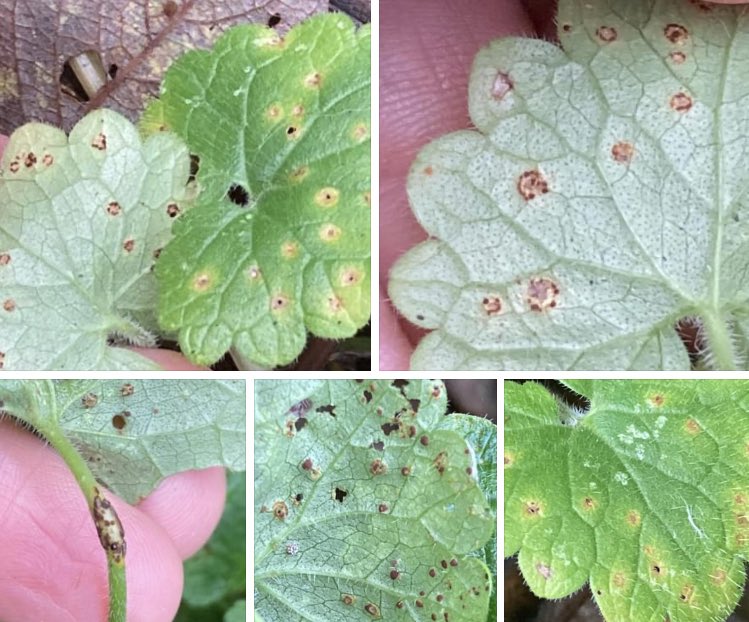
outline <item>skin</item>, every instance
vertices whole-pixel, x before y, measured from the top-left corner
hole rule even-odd
[[[466,2],[459,0],[381,0],[380,93],[380,367],[384,370],[408,370],[411,355],[423,332],[397,315],[387,298],[387,275],[396,259],[414,245],[426,239],[426,234],[413,217],[405,191],[408,170],[419,149],[440,135],[469,127],[466,99],[468,79],[473,58],[480,48],[496,38],[512,35],[554,38],[554,3],[544,0],[495,0],[491,2]],[[722,4],[745,4],[745,0],[723,0]]]

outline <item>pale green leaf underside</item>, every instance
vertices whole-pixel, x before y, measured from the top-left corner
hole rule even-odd
[[[166,133],[141,142],[135,127],[115,112],[100,110],[87,115],[67,136],[57,128],[37,123],[28,124],[14,132],[4,152],[0,172],[0,366],[6,369],[148,369],[154,366],[146,359],[127,350],[110,345],[108,338],[121,338],[142,345],[154,343],[156,284],[151,271],[155,252],[168,242],[172,220],[167,211],[169,204],[186,208],[186,184],[189,173],[188,151],[177,137]]]
[[[370,30],[365,26],[356,31],[351,21],[342,14],[327,14],[294,27],[282,41],[273,30],[258,26],[239,26],[223,36],[211,52],[192,52],[179,59],[167,73],[160,98],[148,109],[142,124],[147,131],[161,125],[176,131],[201,160],[197,177],[201,190],[198,206],[175,229],[175,237],[163,254],[157,267],[160,290],[160,321],[166,329],[178,331],[181,348],[194,361],[211,364],[231,348],[258,365],[274,366],[291,362],[304,347],[307,330],[320,337],[341,338],[353,335],[369,319],[370,189]],[[245,205],[237,204],[239,188],[246,190]]]
[[[515,38],[497,40],[476,56],[469,92],[471,118],[477,130],[452,133],[426,146],[414,163],[407,187],[416,217],[433,238],[410,251],[394,266],[389,292],[397,307],[412,321],[433,331],[420,344],[411,360],[413,368],[568,369],[687,369],[690,360],[673,327],[680,318],[697,315],[705,325],[709,354],[704,363],[727,368],[746,366],[747,270],[749,266],[745,162],[749,136],[749,14],[744,9],[683,0],[561,0],[559,10],[561,48],[545,41]]]
[[[724,621],[738,602],[745,577],[743,561],[749,553],[749,387],[746,381],[591,381],[589,413],[573,427],[561,425],[558,405],[544,387],[534,383],[505,385],[505,556],[517,553],[522,573],[533,591],[542,597],[557,598],[573,593],[588,580],[595,599],[607,620],[680,621]]]
[[[303,415],[308,422],[297,431],[295,424],[299,407],[279,399],[277,407],[255,410],[255,607],[267,622],[405,620],[429,621],[433,613],[442,621],[446,612],[450,621],[465,622],[485,619],[491,591],[491,577],[485,564],[467,554],[483,546],[495,531],[495,519],[471,471],[474,459],[465,440],[453,431],[438,429],[446,407],[444,386],[438,381],[410,381],[400,389],[387,381],[364,382],[330,381],[309,396]],[[255,383],[266,404],[275,385],[270,380]],[[373,462],[379,460],[386,465],[385,473],[373,474]],[[274,510],[284,504],[289,512],[285,518],[274,517]],[[388,423],[398,427],[396,412],[403,423],[399,429],[381,428]],[[342,501],[336,500],[336,488],[346,493]],[[393,580],[390,573],[394,567],[401,575]],[[306,459],[311,458],[311,469],[302,468]],[[410,474],[403,475],[402,467],[410,467]],[[295,504],[296,495],[302,493],[301,502]],[[327,412],[332,404],[335,416]],[[287,387],[278,387],[287,396]]]
[[[95,477],[110,489],[131,503],[137,502],[151,491],[164,478],[178,472],[222,465],[233,470],[245,470],[245,381],[181,380],[89,380],[71,381],[61,380],[54,383],[58,423],[62,431],[86,460]],[[9,413],[20,420],[37,425],[28,402],[40,394],[33,387],[41,381],[0,381],[0,397]],[[56,415],[48,408],[40,407],[37,416],[44,418]]]

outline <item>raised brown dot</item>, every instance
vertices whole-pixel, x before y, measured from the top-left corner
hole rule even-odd
[[[672,62],[678,65],[683,64],[686,60],[686,54],[681,51],[674,51],[669,54],[669,58],[670,58]]]
[[[330,242],[338,240],[341,236],[341,229],[335,225],[331,223],[327,223],[322,226],[319,231],[319,236],[322,241],[326,242]]]
[[[36,156],[33,152],[29,152],[26,156],[24,160],[24,164],[26,168],[30,168],[34,165],[36,164],[37,160]]]
[[[630,510],[627,514],[626,520],[628,524],[634,527],[638,527],[641,523],[641,518],[640,513],[636,510]]]
[[[433,578],[436,576],[436,569],[434,568],[430,568],[428,572],[429,576]]]
[[[176,203],[171,203],[167,205],[167,214],[170,218],[174,218],[179,215],[181,211],[179,207]]]
[[[112,201],[107,204],[106,210],[108,214],[112,216],[116,216],[120,214],[122,210],[120,205],[118,202]]]
[[[7,312],[13,312],[16,308],[16,304],[14,300],[10,298],[6,299],[3,303],[3,309]]]
[[[349,594],[342,594],[342,602],[346,605],[351,605],[355,603],[356,599],[353,595]]]
[[[444,560],[444,559],[440,561],[440,564],[443,569],[447,569],[448,565],[448,564],[447,560]]]
[[[389,508],[388,504],[382,503],[378,505],[378,510],[380,513],[384,513],[388,512]]]
[[[667,24],[664,29],[664,35],[673,44],[681,45],[685,43],[688,38],[688,31],[684,26],[673,23]]]
[[[11,261],[11,256],[9,253],[5,252],[4,253],[0,253],[0,266],[4,266],[8,265]]]
[[[620,141],[612,146],[611,152],[614,160],[619,163],[630,163],[635,152],[634,147],[631,143],[624,141]]]
[[[684,113],[688,111],[692,108],[693,102],[691,97],[683,92],[679,92],[671,97],[670,102],[670,107],[677,112]]]
[[[91,146],[96,149],[101,151],[106,150],[107,146],[107,138],[105,134],[100,133],[92,140]]]
[[[529,280],[528,286],[526,292],[526,300],[531,311],[542,312],[557,306],[560,290],[557,284],[550,279],[544,277],[540,278],[533,278]]]
[[[153,251],[152,255],[154,259],[158,259],[163,249],[161,248],[157,248]]]
[[[176,1],[172,0],[166,0],[163,5],[163,13],[167,18],[171,18],[176,14],[178,9],[178,5]]]
[[[126,425],[126,420],[123,414],[118,414],[112,417],[112,424],[115,429],[120,430],[124,429]]]
[[[275,501],[272,507],[273,514],[275,519],[281,520],[285,520],[288,514],[288,507],[284,501]]]
[[[584,509],[589,510],[593,509],[595,507],[595,503],[593,499],[590,497],[585,497],[582,502],[582,505]]]
[[[434,172],[434,168],[430,165],[425,167],[422,171],[424,175],[428,176],[432,176]]]
[[[54,162],[54,158],[50,153],[49,155],[48,153],[43,156],[42,161],[43,164],[48,167],[52,165]]]
[[[500,315],[502,308],[502,303],[500,297],[495,295],[484,297],[482,302],[484,310],[487,315],[491,316]]]
[[[313,462],[311,458],[307,458],[301,462],[301,467],[303,470],[308,471],[313,468]]]
[[[457,559],[453,558],[449,561],[451,567],[457,567],[459,564]]]
[[[614,41],[618,38],[618,34],[616,29],[612,27],[606,26],[601,26],[596,30],[596,35],[600,41],[606,43],[610,43]]]
[[[297,126],[292,125],[287,127],[286,134],[289,139],[297,139],[300,134],[300,128]]]
[[[416,599],[415,603],[416,607],[421,608],[423,608],[423,601],[419,599]]]
[[[20,168],[20,164],[18,160],[14,159],[9,165],[9,169],[11,173],[17,173]]]
[[[401,609],[403,608],[404,604],[405,603],[401,600],[400,600],[396,602],[396,608]]]
[[[648,397],[648,402],[654,407],[660,407],[664,405],[665,399],[662,394],[655,394]]]
[[[98,397],[96,394],[89,392],[84,395],[81,399],[81,403],[84,408],[88,409],[94,407],[98,402]]]
[[[571,32],[573,28],[571,24],[567,23],[566,23],[562,25],[562,29],[564,33],[569,33]]]
[[[420,437],[420,441],[421,445],[426,446],[430,445],[429,444],[429,438],[427,435],[423,435]]]
[[[530,170],[522,173],[518,179],[517,184],[517,190],[524,200],[529,201],[534,199],[539,196],[549,192],[549,187],[547,182],[539,170]]]
[[[395,569],[391,569],[390,574],[390,578],[393,580],[397,580],[400,576],[400,575],[399,571]]]
[[[123,248],[125,252],[129,253],[133,251],[135,245],[135,241],[131,238],[128,238],[123,244]]]
[[[500,101],[505,98],[508,93],[513,90],[514,86],[513,82],[508,74],[500,71],[497,74],[492,84],[491,91],[491,95],[495,100]]]
[[[387,466],[385,462],[378,458],[372,461],[370,465],[370,472],[375,476],[384,475],[387,471]]]
[[[411,474],[411,469],[409,466],[405,466],[401,468],[401,474],[404,476],[410,476]]]
[[[412,438],[413,437],[416,435],[417,431],[416,427],[412,425],[413,426],[409,426],[408,431],[408,436]]]
[[[120,388],[120,395],[123,396],[130,396],[134,394],[135,390],[134,386],[130,383],[124,383]]]
[[[437,594],[436,598],[437,602],[442,602],[444,600],[444,596],[441,594]]]
[[[435,621],[436,622],[436,620],[437,618],[435,613],[432,613],[431,616],[431,620]]]

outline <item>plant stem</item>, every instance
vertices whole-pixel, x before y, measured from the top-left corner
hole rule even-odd
[[[34,391],[35,399],[29,400],[29,406],[38,412],[29,413],[31,422],[63,459],[75,478],[88,504],[92,517],[95,517],[94,511],[95,499],[104,499],[96,481],[86,462],[66,437],[58,424],[58,417],[54,386],[50,381],[44,381],[41,386],[37,385],[38,391]],[[110,550],[106,549],[108,569],[109,596],[108,622],[126,622],[126,579],[124,554],[118,556]],[[43,414],[38,411],[40,406],[51,411]]]
[[[709,351],[709,363],[714,369],[726,371],[731,370],[737,370],[737,365],[736,356],[728,327],[724,319],[718,311],[712,311],[703,315],[703,322],[706,334]]]

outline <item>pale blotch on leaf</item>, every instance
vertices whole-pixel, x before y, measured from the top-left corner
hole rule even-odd
[[[213,275],[206,271],[201,271],[192,280],[191,286],[193,290],[199,293],[203,293],[208,291],[213,288],[214,282]]]
[[[272,104],[274,105],[269,106],[266,112],[266,117],[271,120],[275,121],[280,119],[282,117],[283,111],[280,105],[276,104]]]
[[[47,167],[51,166],[54,162],[54,158],[51,154],[47,153],[43,156],[42,163]]]
[[[517,190],[524,200],[529,201],[549,192],[549,188],[548,183],[539,170],[536,169],[523,172],[518,179],[517,184]]]
[[[547,565],[540,562],[536,564],[536,569],[539,575],[547,581],[551,579],[553,575],[552,569]]]
[[[95,406],[98,402],[98,397],[96,394],[89,392],[84,395],[81,399],[81,403],[84,408],[89,409]]]
[[[496,76],[491,88],[491,95],[493,99],[500,101],[504,99],[509,92],[513,89],[514,85],[509,75],[505,72],[499,71]]]
[[[292,171],[289,176],[292,182],[299,182],[308,176],[310,170],[309,167],[305,165],[298,168]]]
[[[685,113],[691,109],[693,104],[692,98],[684,92],[679,92],[671,97],[670,102],[670,107],[675,111],[681,113]]]
[[[514,465],[515,461],[515,457],[514,453],[505,450],[504,455],[504,464],[505,468],[510,468]]]
[[[324,242],[333,242],[338,240],[341,236],[341,229],[335,225],[331,223],[327,223],[322,226],[319,232],[319,238]]]
[[[246,270],[247,277],[251,282],[255,282],[259,281],[262,275],[260,268],[258,266],[253,264]]]
[[[120,391],[120,395],[124,397],[130,396],[134,394],[135,390],[134,386],[130,383],[126,383],[121,386]]]
[[[622,589],[626,586],[627,582],[625,573],[619,571],[614,573],[612,580],[613,585],[617,588]]]
[[[281,255],[286,259],[293,259],[297,257],[299,253],[299,246],[297,242],[293,241],[285,241],[281,246]]]
[[[305,110],[303,105],[301,104],[298,104],[294,105],[291,112],[292,116],[296,117],[300,117],[304,115]]]
[[[313,72],[304,77],[304,87],[314,89],[320,88],[322,81],[322,75],[318,72]]]
[[[271,299],[270,306],[271,304],[271,310],[276,312],[286,309],[290,304],[290,300],[286,295],[282,294],[275,294]]]
[[[619,163],[630,163],[635,152],[634,146],[629,142],[625,141],[621,141],[613,145],[611,152],[614,160]]]
[[[535,312],[540,312],[557,307],[560,290],[556,283],[547,278],[534,278],[529,281],[526,293],[526,300],[530,309]]]
[[[671,43],[678,45],[684,44],[688,38],[688,31],[684,26],[670,22],[664,29],[664,34]]]
[[[333,207],[339,202],[340,191],[333,187],[325,187],[316,192],[314,200],[317,205],[323,207]]]
[[[727,573],[724,569],[716,568],[709,576],[711,580],[715,585],[722,586],[726,581],[727,577]]]
[[[618,38],[618,34],[616,29],[612,27],[606,26],[602,26],[597,29],[596,34],[599,40],[605,43],[610,43],[614,41]]]
[[[351,134],[354,141],[358,142],[362,141],[369,136],[369,129],[366,123],[360,122],[355,124]]]
[[[692,602],[695,593],[695,589],[694,585],[690,584],[685,584],[680,591],[679,598],[682,602],[688,603],[688,604]]]
[[[633,509],[628,512],[626,518],[627,524],[631,527],[639,527],[641,523],[641,516],[638,511]]]
[[[363,277],[363,273],[361,270],[354,267],[343,269],[340,274],[339,281],[341,286],[353,286],[357,284],[361,281]]]
[[[336,313],[340,312],[343,306],[341,299],[334,295],[330,295],[328,299],[328,308],[332,313]]]
[[[688,433],[693,436],[699,434],[702,430],[701,426],[697,421],[692,418],[688,418],[685,423],[685,428]]]

